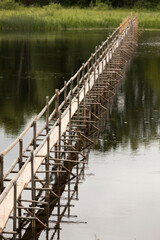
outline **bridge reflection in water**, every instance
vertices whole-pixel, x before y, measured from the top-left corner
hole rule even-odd
[[[1,174],[0,185],[1,192],[0,201],[0,230],[2,239],[38,239],[44,229],[47,239],[60,238],[60,222],[75,222],[76,216],[71,215],[72,200],[78,200],[78,185],[82,181],[84,176],[85,166],[88,162],[88,156],[91,145],[95,143],[98,133],[105,123],[104,119],[108,118],[111,111],[114,97],[119,87],[125,72],[126,66],[137,43],[138,33],[137,24],[137,17],[132,18],[132,15],[125,19],[121,25],[115,30],[111,36],[97,48],[95,52],[70,80],[64,83],[64,87],[60,91],[56,90],[55,94],[50,100],[46,96],[46,105],[42,111],[34,119],[14,143],[1,153],[0,160],[0,170]],[[19,155],[7,171],[3,174],[3,163],[6,156],[17,144],[19,147]],[[28,144],[24,148],[23,138],[28,131],[33,131],[33,137]],[[46,119],[44,126],[41,129],[38,121],[45,115]]]

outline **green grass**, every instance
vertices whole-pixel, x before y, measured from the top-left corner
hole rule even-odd
[[[27,8],[23,7],[18,7],[17,10],[0,10],[0,30],[3,31],[52,31],[62,29],[79,29],[92,28],[90,29],[99,28],[113,28],[117,27],[122,20],[129,14],[131,10],[124,9],[110,10],[94,9],[66,8],[61,8],[60,6],[51,4],[51,6],[43,7],[44,8],[34,7]],[[138,14],[139,26],[140,28],[155,29],[160,29],[160,11],[150,11],[144,10],[142,11],[133,11],[133,14]]]

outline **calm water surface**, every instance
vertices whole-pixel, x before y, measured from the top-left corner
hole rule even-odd
[[[140,38],[138,47],[133,57],[120,90],[115,100],[112,113],[109,120],[105,122],[105,126],[89,156],[89,166],[86,170],[85,182],[79,186],[79,201],[74,201],[75,207],[71,209],[71,215],[78,215],[76,221],[87,222],[87,224],[61,224],[61,240],[89,240],[93,239],[108,240],[160,240],[160,230],[159,226],[160,218],[160,100],[160,32],[154,32],[144,32]],[[59,88],[63,85],[63,81],[68,79],[90,55],[96,45],[106,38],[108,32],[92,32],[66,32],[57,34],[54,36],[50,35],[44,36],[1,36],[0,41],[0,94],[1,106],[0,110],[1,146],[1,150],[6,145],[21,132],[25,125],[33,115],[37,113],[42,107],[44,103],[46,94],[52,96],[55,88]],[[43,233],[40,239],[44,239]]]

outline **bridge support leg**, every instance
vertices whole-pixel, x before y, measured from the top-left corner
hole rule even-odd
[[[17,219],[16,221],[17,213],[17,182],[14,182],[14,202],[13,217],[13,232],[15,232],[13,235],[13,240],[16,240],[16,233],[17,235],[16,231]]]
[[[3,155],[0,155],[0,192],[1,194],[4,188],[4,184],[3,173],[4,162],[4,158]]]
[[[34,175],[34,156],[32,152],[31,159],[31,180],[32,196],[32,201],[33,199],[32,205],[33,209],[32,210],[32,217],[35,217],[35,183],[34,178],[35,180]],[[33,218],[32,223],[32,239],[35,240],[35,234],[36,222]]]

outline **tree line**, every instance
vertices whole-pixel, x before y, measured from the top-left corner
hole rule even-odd
[[[120,0],[15,0],[15,2],[20,2],[28,6],[34,4],[44,6],[42,5],[47,5],[51,3],[55,3],[60,4],[63,6],[74,6],[74,5],[82,7],[96,6],[100,4],[105,5],[105,4],[111,7],[117,8],[118,7],[124,7],[131,8],[135,7],[144,8],[153,8],[157,6],[159,4],[160,0]]]

